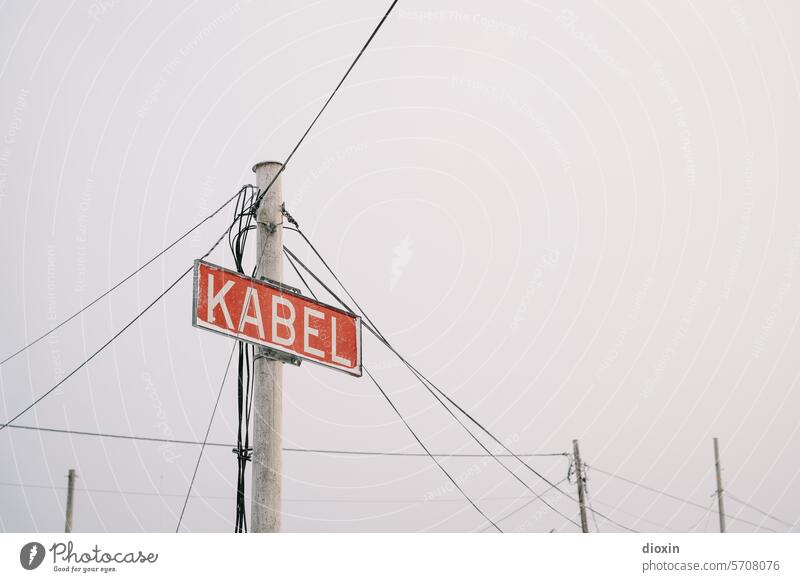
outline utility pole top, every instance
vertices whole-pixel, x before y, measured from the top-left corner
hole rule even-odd
[[[263,161],[257,163],[253,165],[252,170],[254,173],[258,174],[259,168],[262,166],[267,166],[272,165],[281,167],[284,165],[280,162],[274,161]]]

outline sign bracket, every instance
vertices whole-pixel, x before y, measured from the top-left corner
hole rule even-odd
[[[258,346],[259,350],[255,356],[254,360],[261,358],[278,361],[283,363],[287,363],[296,366],[300,366],[302,360],[295,356],[281,352],[265,346]]]
[[[304,296],[300,289],[274,280],[264,276],[258,278],[283,291],[299,296]]]

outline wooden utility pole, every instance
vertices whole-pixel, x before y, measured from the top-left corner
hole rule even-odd
[[[70,469],[68,473],[68,480],[67,503],[66,508],[65,533],[71,533],[73,525],[73,513],[74,493],[74,489],[76,474],[74,469]]]
[[[586,511],[584,484],[584,474],[580,456],[578,441],[576,438],[573,443],[574,460],[579,502],[582,533],[588,533],[588,524]]]
[[[258,347],[254,364],[253,446],[251,531],[255,533],[281,531],[282,437],[282,401],[283,385],[282,362],[269,356],[266,348]],[[257,235],[257,264],[256,277],[263,277],[279,283],[283,282],[282,207],[283,202],[281,180],[279,175],[261,200],[256,211]],[[263,191],[281,170],[282,164],[275,162],[261,162],[253,167],[259,192]]]
[[[725,516],[723,498],[723,490],[721,476],[721,471],[719,454],[718,439],[716,436],[713,440],[715,461],[715,465],[717,489],[718,508],[720,529],[720,533],[726,533]]]

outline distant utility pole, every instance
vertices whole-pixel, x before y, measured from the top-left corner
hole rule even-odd
[[[66,510],[65,533],[71,533],[73,525],[73,513],[74,493],[74,489],[76,474],[74,469],[70,469],[68,473],[68,482],[67,503]]]
[[[719,515],[720,533],[726,533],[725,516],[723,498],[723,490],[721,477],[721,473],[719,453],[718,438],[713,439],[715,462],[716,479],[717,487],[718,509]]]
[[[253,431],[251,531],[256,533],[281,531],[282,437],[282,411],[283,377],[282,362],[269,355],[266,348],[258,347],[254,363],[254,412]],[[279,283],[283,282],[282,207],[283,203],[281,177],[279,176],[261,199],[256,212],[257,234],[257,261],[256,278],[263,277]],[[261,162],[253,167],[259,192],[264,190],[281,169],[282,165],[276,162]]]
[[[581,523],[582,533],[588,533],[588,524],[586,511],[583,469],[580,456],[578,441],[576,438],[573,442],[573,447],[576,479],[577,483]]]

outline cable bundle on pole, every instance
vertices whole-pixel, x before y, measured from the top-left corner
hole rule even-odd
[[[238,415],[236,448],[232,449],[237,459],[237,483],[235,521],[235,533],[247,532],[245,489],[247,463],[252,459],[249,428],[253,399],[253,364],[255,356],[254,345],[244,341],[238,341],[237,405]],[[229,232],[229,244],[237,272],[245,274],[244,257],[248,235],[255,228],[253,224],[254,212],[254,201],[258,190],[251,189],[241,193],[235,207],[234,216],[235,234],[233,227]],[[255,267],[251,275],[255,274]]]

